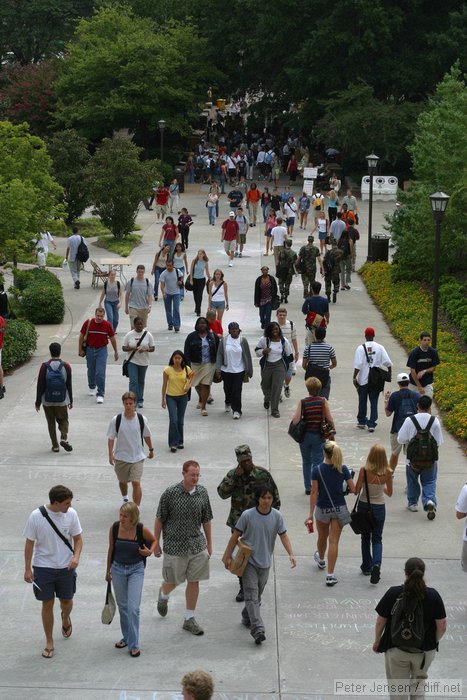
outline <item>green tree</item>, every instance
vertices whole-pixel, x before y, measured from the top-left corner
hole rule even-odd
[[[52,161],[47,152],[44,141],[29,133],[27,124],[14,125],[9,122],[0,122],[0,247],[8,257],[15,259],[19,252],[26,249],[30,242],[47,224],[51,219],[60,217],[66,212],[59,201],[63,190],[51,175]]]
[[[433,266],[435,228],[428,195],[440,190],[449,195],[450,199],[442,225],[441,246],[441,274],[465,272],[467,264],[466,249],[467,238],[464,225],[465,212],[467,207],[467,147],[466,130],[467,96],[465,82],[458,67],[454,67],[443,79],[432,98],[428,102],[426,110],[419,115],[414,142],[410,148],[416,180],[407,192],[401,193],[400,200],[403,206],[400,213],[389,220],[389,226],[397,245],[395,260],[398,264],[395,273],[398,278],[429,280]]]
[[[117,239],[122,239],[133,230],[136,217],[141,200],[150,192],[151,184],[156,175],[154,165],[149,161],[142,161],[138,158],[142,150],[133,144],[129,139],[117,136],[112,139],[104,139],[101,146],[97,149],[89,164],[90,194],[96,212]]]
[[[194,115],[199,97],[209,83],[210,66],[205,59],[206,40],[200,38],[194,26],[172,22],[162,27],[149,20],[136,17],[126,5],[115,7],[103,7],[89,20],[82,20],[78,26],[75,40],[68,45],[68,56],[64,63],[62,74],[58,81],[59,108],[58,121],[67,127],[73,127],[92,140],[111,135],[113,130],[125,128],[137,133],[139,142],[145,143],[151,133],[158,133],[157,121],[162,118],[166,121],[167,131],[179,134],[187,133],[190,115]]]
[[[53,162],[52,173],[62,187],[68,213],[65,222],[69,224],[79,218],[90,203],[89,186],[90,186],[87,167],[90,159],[90,155],[86,139],[78,134],[75,130],[70,129],[55,133],[47,142],[47,148]]]

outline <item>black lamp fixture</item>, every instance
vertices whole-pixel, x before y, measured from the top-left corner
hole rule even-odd
[[[373,153],[366,157],[368,166],[370,182],[369,180],[369,202],[368,225],[368,239],[367,258],[367,262],[373,262],[371,247],[372,231],[373,188],[373,182],[374,172],[377,166],[378,160],[379,162],[379,157]]]
[[[442,192],[439,191],[429,196],[432,212],[436,227],[435,232],[434,264],[433,279],[433,292],[432,315],[432,345],[435,349],[437,345],[438,316],[440,267],[440,262],[441,252],[440,248],[441,230],[441,225],[450,197]]]

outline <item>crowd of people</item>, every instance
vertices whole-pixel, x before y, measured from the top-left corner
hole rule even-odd
[[[408,355],[407,370],[397,373],[398,390],[384,393],[384,386],[391,378],[392,361],[371,326],[364,329],[362,341],[355,349],[352,381],[357,392],[356,429],[373,433],[378,425],[379,394],[383,394],[385,415],[392,418],[389,456],[380,441],[372,445],[357,476],[349,468],[337,439],[330,377],[339,360],[328,340],[331,303],[336,303],[338,292],[350,289],[351,274],[355,269],[358,214],[357,201],[349,189],[337,211],[341,183],[332,175],[327,193],[301,194],[297,201],[287,185],[280,194],[274,176],[275,168],[288,173],[293,184],[302,163],[291,152],[268,159],[269,150],[260,151],[251,164],[241,150],[221,156],[220,188],[216,183],[217,171],[208,167],[207,223],[215,226],[223,193],[232,209],[221,225],[221,239],[228,262],[201,247],[190,261],[187,255],[194,215],[182,208],[178,182],[154,191],[158,221],[163,225],[149,278],[142,263],[125,286],[111,273],[106,281],[94,315],[81,326],[77,352],[86,360],[89,395],[104,404],[108,344],[116,361],[125,352],[124,373],[128,378],[128,390],[122,396],[123,411],[111,419],[107,433],[109,462],[114,468],[122,500],[118,521],[110,525],[105,579],[112,582],[119,613],[122,637],[114,646],[139,657],[140,604],[147,558],[163,556],[162,579],[156,607],[161,618],[168,614],[171,594],[177,586],[186,582],[183,630],[199,637],[205,632],[195,615],[201,581],[208,579],[212,544],[210,493],[199,484],[200,465],[189,457],[183,464],[181,481],[168,486],[161,495],[153,528],[139,522],[144,461],[155,457],[150,421],[140,412],[145,406],[145,377],[158,339],[148,330],[154,303],[163,298],[168,330],[179,334],[190,292],[194,298],[195,328],[172,351],[163,370],[161,406],[168,413],[168,452],[175,455],[190,447],[191,435],[183,423],[192,392],[201,417],[209,416],[213,383],[222,382],[225,411],[238,421],[243,415],[242,395],[256,370],[252,357],[258,357],[264,407],[272,418],[280,418],[280,405],[295,391],[302,394],[291,421],[304,424],[303,438],[297,449],[301,453],[304,491],[310,502],[305,522],[311,532],[316,524],[317,544],[313,557],[319,570],[326,569],[325,584],[330,587],[339,583],[336,571],[340,536],[351,516],[344,492],[358,496],[355,512],[372,515],[372,528],[361,533],[361,573],[377,585],[383,568],[383,531],[386,511],[385,497],[392,497],[394,472],[401,452],[406,456],[407,508],[417,513],[420,500],[430,522],[437,514],[436,486],[439,452],[443,439],[439,420],[431,415],[434,374],[440,360],[427,332],[421,333],[419,346]],[[294,569],[296,560],[280,508],[280,494],[269,471],[255,465],[248,444],[236,447],[237,464],[220,482],[217,495],[232,502],[227,524],[231,532],[222,561],[231,569],[239,539],[253,551],[239,580],[238,602],[245,602],[240,618],[258,646],[267,639],[260,607],[271,564],[275,540],[278,534]],[[32,512],[26,527],[25,578],[42,604],[45,638],[44,659],[54,656],[53,605],[55,596],[60,600],[62,637],[72,635],[71,613],[76,585],[76,572],[83,543],[78,515],[71,506],[73,493],[61,484],[50,489],[48,505]],[[36,410],[44,409],[53,452],[72,451],[68,410],[73,404],[72,367],[61,355],[60,343],[50,344],[50,359],[42,364],[37,381]],[[263,218],[266,256],[274,254],[275,274],[264,264],[251,292],[251,304],[258,308],[261,333],[252,347],[231,312],[225,332],[222,319],[242,280],[224,276],[244,254],[249,227],[259,225]],[[425,651],[434,650],[446,627],[443,601],[413,579],[423,579],[424,565],[419,559],[407,561],[404,589],[412,600],[428,600]],[[387,592],[377,609],[375,650],[389,654],[392,642],[388,638],[394,594]],[[306,327],[305,346],[300,354],[296,327],[286,307],[294,274],[301,274],[304,304],[296,309]],[[307,241],[296,254],[293,250],[295,219],[306,232],[310,211],[314,215]],[[79,289],[79,267],[72,259],[74,241],[67,252],[75,289]],[[253,168],[258,168],[258,181],[274,181],[272,192],[252,182]],[[467,515],[467,496],[461,492],[457,508],[458,518]],[[407,661],[404,649],[387,672],[395,677],[395,664]],[[128,318],[129,326],[118,346],[117,333]],[[306,386],[299,390],[300,357]],[[220,265],[210,273],[210,256]],[[325,296],[316,275],[323,275]],[[462,561],[467,571],[466,543]],[[224,193],[227,182],[234,189]],[[316,230],[319,247],[313,244]]]

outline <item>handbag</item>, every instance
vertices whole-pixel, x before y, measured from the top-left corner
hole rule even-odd
[[[122,368],[122,375],[126,377],[129,377],[128,365],[131,360],[135,354],[138,348],[142,342],[144,338],[147,333],[147,330],[145,330],[138,342],[135,348],[131,353],[129,357],[123,361]]]
[[[92,319],[89,319],[87,323],[87,325],[85,333],[83,340],[82,347],[82,351],[86,351],[87,344],[87,340],[89,331],[90,324]]]
[[[189,291],[193,291],[193,286],[190,280],[189,276],[187,276],[187,279],[186,279],[184,284],[185,290]]]
[[[299,423],[295,424],[291,421],[288,430],[288,434],[298,443],[302,443],[304,439],[306,432],[307,428],[306,421],[304,417],[304,401],[302,398],[301,403],[301,415]]]
[[[105,602],[101,615],[101,620],[103,624],[110,625],[115,615],[116,609],[116,603],[112,591],[111,587],[111,583],[109,580],[107,587]]]
[[[351,515],[348,511],[347,507],[345,507],[345,511],[340,512],[340,505],[339,508],[339,512],[336,508],[331,497],[325,481],[321,473],[321,469],[318,465],[318,470],[323,484],[325,488],[327,495],[337,516],[337,518],[342,527],[343,527],[347,524],[351,523]]]
[[[272,302],[272,310],[276,310],[279,308],[281,301],[280,303],[280,298],[277,294],[273,297]]]
[[[334,438],[336,433],[335,427],[328,421],[327,421],[325,417],[324,406],[324,400],[323,398],[322,407],[321,430],[321,436],[325,441],[330,440]]]
[[[308,362],[305,373],[305,379],[308,379],[310,377],[316,377],[321,383],[323,389],[327,386],[330,376],[330,370],[324,367]]]
[[[383,391],[385,382],[390,382],[391,380],[392,373],[390,368],[386,370],[386,369],[379,367],[369,367],[368,386],[379,393]],[[367,361],[370,366],[370,362],[365,343],[363,345]]]
[[[350,515],[351,519],[350,525],[355,534],[359,535],[372,533],[376,526],[376,520],[371,508],[366,470],[364,468],[364,477],[367,500],[370,509],[366,511],[357,512],[358,503],[360,502],[361,491],[360,491]]]

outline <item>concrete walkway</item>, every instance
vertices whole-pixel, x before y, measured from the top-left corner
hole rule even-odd
[[[309,509],[303,490],[299,447],[286,434],[297,400],[305,395],[301,367],[291,386],[293,397],[281,403],[281,419],[269,419],[263,408],[258,363],[252,381],[244,388],[244,416],[236,423],[224,411],[222,385],[213,387],[215,402],[203,419],[192,401],[187,411],[184,457],[200,461],[203,482],[210,494],[214,513],[214,551],[210,581],[202,584],[197,616],[206,633],[198,639],[181,630],[184,608],[183,590],[173,593],[168,617],[161,619],[154,608],[161,577],[161,560],[148,562],[141,614],[141,658],[134,660],[113,645],[120,638],[118,616],[108,628],[101,624],[108,529],[117,518],[120,498],[113,470],[107,462],[106,430],[110,418],[121,409],[120,396],[127,388],[119,363],[108,360],[106,401],[101,407],[87,393],[85,365],[77,355],[77,338],[82,322],[92,314],[100,295],[91,288],[91,273],[84,273],[80,291],[73,290],[69,271],[59,271],[68,310],[62,326],[41,327],[38,351],[31,362],[6,379],[7,393],[0,405],[2,524],[0,535],[0,568],[2,636],[0,658],[0,698],[48,700],[66,696],[72,700],[167,700],[178,697],[181,676],[187,671],[201,666],[214,674],[218,699],[317,700],[334,694],[334,679],[384,679],[384,659],[372,653],[374,606],[387,587],[403,581],[403,562],[410,556],[422,556],[427,562],[427,581],[441,592],[448,610],[449,629],[430,671],[430,678],[464,678],[462,697],[467,697],[465,650],[467,638],[466,579],[459,566],[463,525],[455,520],[454,504],[466,474],[466,462],[456,442],[445,432],[438,482],[439,509],[433,523],[423,514],[406,511],[404,469],[396,471],[394,495],[387,505],[382,580],[376,587],[360,574],[360,541],[348,527],[342,535],[337,570],[339,585],[329,590],[312,560],[317,535],[308,535],[303,523]],[[240,605],[234,602],[238,584],[219,561],[230,533],[225,524],[229,505],[218,498],[215,488],[228,469],[235,465],[234,446],[246,442],[251,446],[255,463],[269,467],[280,488],[285,519],[299,565],[292,572],[279,542],[263,603],[267,642],[257,648],[240,622]],[[70,486],[83,527],[84,549],[80,565],[71,639],[63,640],[57,624],[54,659],[42,660],[43,637],[39,605],[23,579],[23,528],[30,510],[47,500],[48,489],[57,482]],[[332,305],[328,339],[336,348],[338,365],[332,376],[331,406],[347,465],[357,470],[376,441],[389,447],[390,420],[381,415],[374,435],[355,430],[357,398],[351,380],[355,346],[363,341],[363,328],[372,324],[394,363],[394,376],[405,368],[406,355],[371,302],[358,275],[354,273],[351,292],[340,292],[337,305]],[[155,302],[148,326],[157,341],[147,378],[144,414],[148,417],[156,448],[155,460],[146,462],[143,480],[142,521],[152,526],[159,496],[168,485],[180,480],[181,456],[169,454],[167,446],[168,415],[160,407],[161,374],[174,348],[181,347],[196,320],[190,293],[182,305],[182,328],[178,337],[167,331],[162,301]],[[204,193],[199,186],[189,186],[181,201],[196,216],[190,237],[189,261],[200,246],[207,250],[211,271],[221,266],[230,287],[231,309],[224,315],[224,329],[230,320],[238,320],[252,348],[261,334],[253,298],[253,284],[265,259],[263,227],[250,228],[245,256],[230,270],[220,242],[220,224],[230,209],[223,198],[219,225],[208,227]],[[35,384],[39,364],[47,355],[48,343],[57,339],[63,343],[63,357],[73,364],[75,403],[70,417],[72,453],[51,454],[44,415],[34,412]],[[131,254],[135,264],[142,262],[150,269],[161,229],[153,212],[142,211],[138,219],[144,234],[142,244]],[[302,352],[305,330],[301,312],[302,290],[299,278],[294,278],[288,311],[297,326]],[[359,264],[366,258],[366,203],[361,205]],[[375,203],[373,230],[382,230],[384,212],[393,210],[393,203]],[[308,233],[296,229],[293,248],[297,251]],[[118,335],[119,347],[130,323],[123,316]],[[91,257],[98,260],[106,254],[91,245]],[[58,252],[65,251],[66,241],[59,240]]]

